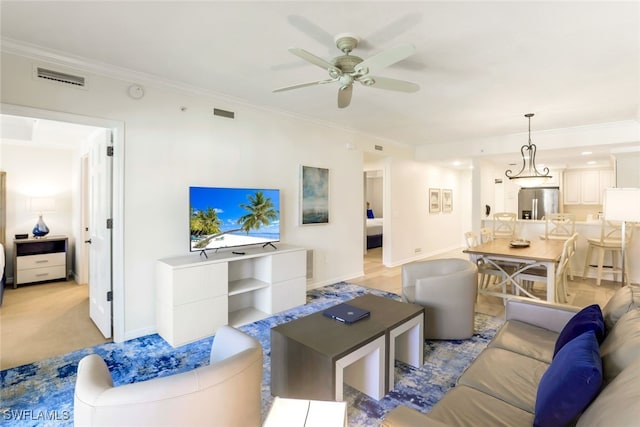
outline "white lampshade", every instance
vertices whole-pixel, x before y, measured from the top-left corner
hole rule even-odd
[[[635,222],[640,222],[640,188],[609,188],[605,190],[604,199],[603,212],[605,220]]]
[[[40,214],[47,212],[55,212],[55,199],[50,197],[36,197],[30,199],[29,211]]]

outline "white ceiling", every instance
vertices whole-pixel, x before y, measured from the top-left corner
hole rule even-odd
[[[86,142],[88,138],[99,129],[95,127],[61,122],[57,121],[10,115],[4,114],[0,114],[0,139],[3,144],[8,144],[28,146],[35,146],[46,145],[52,148],[67,149],[77,149],[81,143]]]
[[[640,119],[640,2],[578,1],[537,2],[435,1],[250,2],[176,1],[101,2],[5,1],[0,2],[3,46],[27,43],[72,57],[78,63],[90,63],[134,71],[158,82],[168,82],[279,111],[284,111],[373,135],[391,141],[416,146],[526,132],[525,113],[535,112],[531,130],[537,131]],[[375,74],[415,82],[422,87],[417,93],[399,93],[356,85],[351,105],[346,109],[337,109],[337,85],[329,84],[272,94],[273,88],[328,78],[327,72],[288,53],[287,48],[297,46],[328,60],[340,54],[333,41],[335,34],[351,32],[363,39],[354,54],[366,58],[401,43],[413,43],[418,51],[413,56]],[[550,147],[539,147],[539,154]]]

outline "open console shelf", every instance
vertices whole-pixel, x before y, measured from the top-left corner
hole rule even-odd
[[[214,334],[221,325],[237,326],[259,320],[272,314],[306,303],[306,249],[278,244],[278,249],[257,247],[246,249],[242,255],[229,252],[208,253],[208,259],[201,255],[195,255],[158,260],[156,270],[157,281],[156,303],[157,325],[158,334],[173,346],[179,346]]]
[[[253,291],[264,288],[269,287],[269,283],[254,279],[250,278],[246,278],[233,281],[229,281],[228,295],[231,296]]]

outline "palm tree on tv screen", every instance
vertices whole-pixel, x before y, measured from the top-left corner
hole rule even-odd
[[[278,213],[274,206],[270,197],[265,198],[263,192],[257,192],[253,195],[249,195],[248,197],[250,204],[242,204],[239,206],[248,211],[249,213],[239,218],[237,223],[241,224],[241,229],[245,231],[248,234],[251,229],[259,230],[262,225],[269,226],[271,221],[277,219]]]
[[[203,249],[214,239],[226,234],[243,230],[248,234],[251,229],[258,230],[262,225],[269,226],[271,221],[277,219],[278,213],[270,197],[265,197],[263,192],[259,191],[254,194],[247,196],[249,203],[238,205],[242,208],[249,212],[238,219],[239,228],[221,232],[220,227],[220,221],[217,216],[216,211],[209,207],[206,212],[212,212],[215,217],[215,227],[213,232],[207,237],[194,244],[194,248]],[[208,235],[208,232],[203,232],[199,234],[194,234],[194,214],[192,208],[192,226],[191,224],[192,235]]]
[[[191,235],[198,236],[220,233],[221,220],[218,217],[217,213],[214,208],[209,207],[205,210],[195,211],[193,207],[191,207],[191,218],[190,223]]]

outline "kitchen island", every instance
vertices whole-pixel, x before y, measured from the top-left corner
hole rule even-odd
[[[598,219],[592,221],[576,221],[575,226],[575,232],[579,234],[577,241],[576,253],[571,261],[571,270],[574,276],[582,277],[588,245],[587,238],[599,238],[601,231],[601,223]],[[635,225],[634,235],[630,245],[627,250],[629,265],[625,266],[628,274],[629,282],[638,284],[640,281],[640,225]],[[545,230],[545,221],[541,220],[516,220],[516,237],[528,240],[539,239],[544,236]],[[486,219],[482,221],[482,227],[493,228],[493,220]],[[604,271],[603,278],[607,280],[613,280],[613,275]],[[610,256],[605,256],[605,265],[611,265],[611,260]],[[589,271],[587,277],[591,278],[595,278],[595,271]],[[617,281],[621,281],[620,274]],[[632,224],[627,224],[628,228]]]

